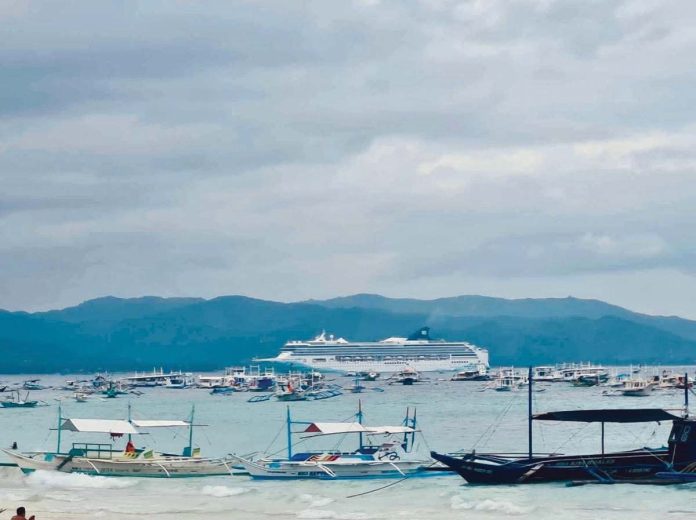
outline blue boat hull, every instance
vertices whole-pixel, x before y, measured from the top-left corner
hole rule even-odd
[[[468,482],[474,484],[505,484],[583,481],[610,483],[620,481],[636,481],[655,478],[657,473],[671,470],[668,449],[650,450],[645,449],[633,451],[600,455],[539,457],[528,459],[510,459],[502,457],[482,455],[472,455],[457,457],[432,452],[431,456],[459,474]]]

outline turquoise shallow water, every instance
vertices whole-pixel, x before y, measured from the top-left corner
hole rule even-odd
[[[457,475],[411,480],[355,499],[347,496],[377,488],[390,481],[291,482],[253,481],[245,477],[220,477],[182,480],[106,478],[40,472],[25,478],[16,468],[0,469],[0,508],[23,504],[41,519],[95,518],[126,519],[138,517],[192,519],[220,516],[225,518],[380,519],[443,518],[492,519],[514,517],[524,518],[639,519],[696,517],[696,486],[655,487],[630,485],[569,487],[558,485],[487,487],[466,485]],[[325,421],[349,419],[361,398],[367,424],[399,424],[407,406],[416,407],[424,437],[418,448],[425,454],[429,448],[444,451],[475,447],[479,450],[526,451],[526,391],[512,394],[482,391],[483,383],[437,381],[413,387],[387,387],[384,393],[371,391],[322,401],[291,404],[295,419]],[[196,430],[196,443],[206,456],[266,450],[277,435],[273,449],[282,449],[285,405],[277,402],[247,403],[248,393],[213,397],[204,390],[146,390],[144,396],[92,401],[81,405],[67,399],[64,404],[65,417],[125,418],[130,400],[135,418],[187,418],[191,404],[196,404],[196,422],[209,426]],[[681,392],[657,392],[646,398],[606,397],[599,388],[580,389],[560,384],[537,385],[545,391],[534,393],[535,411],[605,407],[681,407]],[[0,445],[7,446],[16,440],[23,450],[55,448],[56,397],[70,393],[55,391],[33,392],[31,397],[46,400],[51,406],[36,409],[0,410]],[[599,425],[535,424],[536,451],[586,452],[599,450]],[[664,445],[670,425],[607,425],[607,450]],[[140,443],[164,450],[180,450],[186,441],[186,432],[164,432],[142,437]],[[105,436],[65,435],[65,440],[106,442]],[[70,376],[43,376],[41,382],[58,385]],[[3,376],[0,380],[21,381],[25,376]],[[349,386],[349,379],[337,378],[338,382]]]

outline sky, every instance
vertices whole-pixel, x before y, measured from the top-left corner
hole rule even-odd
[[[404,0],[230,1],[146,0],[48,2],[9,0],[0,5],[0,308],[31,311],[63,307],[104,295],[216,296],[234,293],[286,302],[367,292],[392,296],[430,298],[463,294],[480,294],[512,298],[572,296],[601,299],[639,311],[696,318],[696,3],[664,0]]]

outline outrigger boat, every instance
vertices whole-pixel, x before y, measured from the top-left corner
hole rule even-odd
[[[19,390],[13,391],[10,397],[0,400],[0,407],[7,408],[34,408],[38,406],[40,402],[36,400],[29,400],[29,392],[27,392],[24,398],[21,397]]]
[[[682,417],[663,409],[610,409],[559,411],[532,415],[531,370],[530,379],[528,421],[528,453],[526,457],[504,454],[481,454],[474,451],[463,455],[450,455],[431,452],[433,458],[455,471],[471,484],[503,484],[556,482],[599,483],[608,484],[620,482],[641,483],[669,483],[686,481],[690,476],[679,479],[674,474],[692,474],[696,469],[696,420],[688,416],[688,387],[685,392],[685,406]],[[587,455],[534,454],[533,449],[532,425],[534,420],[601,423],[601,453]],[[638,423],[672,421],[672,428],[667,447],[655,448],[641,448],[628,451],[605,453],[604,444],[605,423]]]
[[[624,386],[620,393],[624,396],[635,397],[640,397],[647,396],[651,394],[654,388],[654,383],[640,379],[629,379],[624,382]]]
[[[49,388],[50,387],[46,386],[40,384],[40,379],[34,379],[30,380],[24,381],[23,385],[23,389],[26,390],[44,390]]]
[[[232,472],[227,459],[200,457],[200,449],[193,447],[193,407],[189,421],[173,420],[130,420],[78,419],[70,419],[62,417],[59,405],[56,451],[21,453],[15,450],[2,449],[6,455],[26,474],[39,470],[107,476],[152,477],[169,478],[196,477],[228,475]],[[189,428],[188,444],[181,455],[160,453],[150,449],[136,449],[132,443],[132,436],[153,428]],[[73,443],[69,451],[62,451],[61,438],[62,431],[110,435],[113,441],[127,435],[128,443],[124,449],[115,449],[113,443]]]
[[[287,453],[285,458],[267,456],[254,460],[232,455],[253,479],[319,479],[324,480],[386,478],[398,478],[433,475],[427,471],[432,464],[430,460],[420,460],[409,457],[417,431],[415,410],[411,418],[409,412],[401,425],[370,427],[362,424],[363,413],[359,407],[355,422],[332,422],[328,423],[295,421],[291,418],[289,406],[286,415]],[[334,450],[293,452],[293,435],[303,435],[303,439],[336,435],[350,435],[358,435],[358,448],[353,451],[340,451]],[[303,426],[300,431],[292,431],[293,426]],[[370,442],[376,438],[386,439],[376,443]]]

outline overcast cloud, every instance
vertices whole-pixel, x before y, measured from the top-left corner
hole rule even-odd
[[[371,291],[394,296],[433,297],[475,293],[511,297],[568,296],[595,297],[650,313],[696,315],[696,3],[643,0],[364,1],[230,2],[149,1],[42,2],[21,0],[0,3],[0,308],[34,310],[65,306],[98,296],[243,294],[286,301]]]

